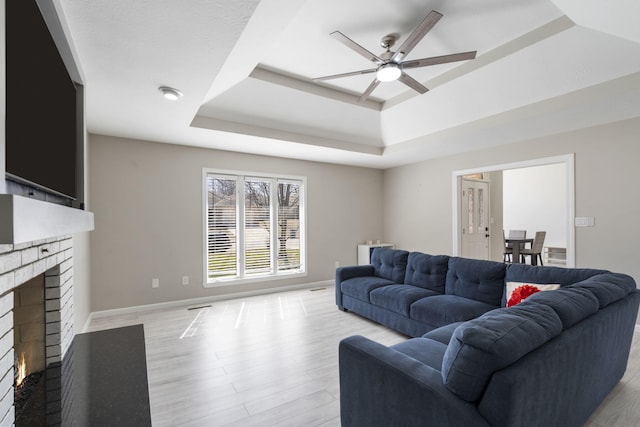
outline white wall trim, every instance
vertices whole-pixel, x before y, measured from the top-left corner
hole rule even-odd
[[[92,312],[89,316],[81,332],[85,333],[89,331],[89,327],[92,320],[106,317],[140,313],[157,310],[168,309],[198,305],[219,301],[256,296],[274,293],[322,287],[334,286],[334,280],[324,280],[326,281],[313,282],[304,284],[251,291],[241,292],[212,296],[173,301],[135,306],[122,308]]]
[[[470,174],[497,171],[562,163],[566,164],[567,200],[567,221],[566,225],[567,229],[567,267],[575,267],[575,229],[574,225],[575,215],[575,153],[569,153],[569,154],[528,160],[480,167],[452,172],[452,190],[453,216],[452,221],[453,227],[453,256],[459,256],[461,247],[460,220],[460,201],[458,196],[460,189],[462,176]]]

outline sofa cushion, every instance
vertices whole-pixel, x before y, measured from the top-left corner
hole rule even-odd
[[[541,291],[554,290],[560,288],[560,284],[541,284],[517,282],[506,282],[506,307],[508,307],[516,305],[532,294]]]
[[[636,285],[634,279],[626,274],[614,273],[605,273],[607,274],[597,275],[567,287],[578,287],[590,290],[598,300],[600,305],[600,310],[612,303],[621,299],[632,292],[636,291]]]
[[[506,268],[506,282],[511,281],[531,283],[546,284],[554,283],[564,286],[579,282],[596,275],[606,273],[606,270],[590,269],[585,269],[554,267],[545,266],[545,267],[526,265],[528,264],[509,264]]]
[[[443,295],[445,291],[445,284],[448,267],[448,263],[449,257],[445,255],[431,255],[418,252],[411,252],[408,257],[406,272],[404,283],[410,285],[416,286],[432,290]]]
[[[396,283],[403,283],[407,265],[408,251],[383,248],[374,248],[371,258],[371,264],[374,268],[374,274],[378,277],[384,278],[392,281]]]
[[[423,335],[424,338],[428,338],[442,343],[448,345],[455,329],[462,324],[466,322],[460,321],[449,324],[430,331]]]
[[[370,292],[370,302],[375,305],[382,307],[394,312],[409,316],[410,307],[414,302],[423,298],[440,294],[431,290],[409,285],[393,285],[391,286],[386,286],[375,289]]]
[[[563,325],[563,330],[569,328],[585,318],[593,314],[599,310],[599,303],[596,297],[587,289],[574,287],[574,288],[565,287],[554,291],[546,292],[540,292],[532,295],[519,305],[524,306],[531,304],[543,304],[553,309],[561,320]]]
[[[503,308],[492,311],[476,319],[471,320],[458,327],[454,332],[443,359],[442,376],[444,384],[455,394],[466,401],[475,402],[481,397],[493,373],[511,364],[562,332],[562,323],[555,311],[550,307],[540,304],[523,305],[524,303],[512,308]],[[557,291],[539,293],[541,294],[552,293]]]
[[[438,371],[440,371],[442,367],[443,358],[447,348],[447,345],[431,339],[425,338],[413,338],[392,346],[390,347],[429,366]]]
[[[455,257],[450,257],[448,265],[448,270],[446,280],[445,293],[471,299],[495,306],[500,306],[504,290],[504,283],[506,267],[504,263]]]
[[[370,303],[370,292],[373,290],[384,286],[395,285],[394,281],[378,277],[368,276],[366,277],[358,277],[345,280],[340,284],[341,289],[343,294],[347,295],[366,302]]]
[[[587,279],[596,275],[607,273],[609,272],[605,270],[591,269],[584,268],[580,269],[573,268],[569,269],[560,267],[553,267],[545,266],[545,267],[522,264],[509,264],[506,269],[505,282],[511,282],[509,281],[543,284],[560,284],[561,288]],[[506,292],[501,304],[506,307]]]
[[[454,295],[437,295],[419,300],[412,304],[410,310],[409,317],[423,323],[436,327],[447,325],[451,323],[473,319],[489,311],[498,308],[496,306]]]

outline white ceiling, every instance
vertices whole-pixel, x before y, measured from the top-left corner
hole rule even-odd
[[[640,3],[636,0],[491,0],[476,3],[462,0],[111,0],[54,0],[64,16],[86,84],[87,125],[90,132],[117,136],[259,154],[385,168],[449,154],[640,116]],[[399,82],[382,83],[365,103],[356,102],[373,78],[373,73],[314,83],[315,77],[373,68],[373,64],[328,35],[337,29],[375,54],[383,53],[378,41],[386,34],[399,34],[398,46],[432,9],[445,15],[406,58],[411,59],[477,50],[475,60],[407,70],[409,74],[431,90],[422,96]],[[157,87],[165,85],[180,89],[185,96],[174,103],[161,98]]]

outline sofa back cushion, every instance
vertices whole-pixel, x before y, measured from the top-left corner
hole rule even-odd
[[[558,284],[565,286],[582,281],[596,275],[608,272],[604,270],[581,268],[573,268],[551,267],[547,266],[543,268],[531,265],[514,263],[507,266],[506,271],[506,281],[520,282],[542,284]]]
[[[579,268],[543,267],[521,264],[509,264],[506,269],[505,282],[522,282],[532,284],[558,284],[562,287],[583,281],[597,275],[608,273],[606,270]],[[506,292],[500,305],[506,306]]]
[[[564,330],[569,328],[585,318],[592,315],[599,310],[599,302],[592,292],[585,288],[571,287],[566,287],[555,290],[546,292],[539,292],[530,296],[519,305],[525,306],[532,304],[542,304],[548,306],[554,310],[562,322]]]
[[[396,283],[402,283],[404,279],[406,270],[408,255],[408,251],[383,248],[375,248],[372,253],[371,258],[371,264],[374,268],[374,272],[375,276],[381,277],[392,281]]]
[[[587,279],[569,286],[567,288],[581,288],[590,290],[598,300],[600,309],[604,308],[614,302],[623,298],[636,290],[636,282],[632,277],[625,274],[617,273],[606,273],[590,277]]]
[[[520,305],[510,308],[503,308],[491,311],[477,318],[464,323],[454,331],[444,356],[442,367],[442,379],[447,388],[461,398],[469,402],[475,402],[480,399],[493,373],[513,363],[522,357],[560,334],[562,330],[562,323],[555,311],[547,306],[539,304]]]
[[[475,300],[496,306],[500,306],[504,290],[504,284],[506,265],[500,262],[478,260],[455,257],[450,257],[448,264],[448,269],[445,287],[445,293]]]
[[[428,289],[444,295],[449,256],[443,255],[431,255],[418,252],[412,252],[408,255],[408,259],[404,283],[406,284]]]

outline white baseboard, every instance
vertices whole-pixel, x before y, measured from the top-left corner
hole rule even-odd
[[[85,333],[89,330],[89,326],[92,320],[95,319],[113,316],[140,313],[151,311],[204,304],[223,300],[227,300],[281,292],[292,291],[311,288],[334,286],[334,280],[322,281],[297,285],[234,293],[220,295],[173,301],[143,305],[107,310],[92,312],[89,315],[81,333]]]

